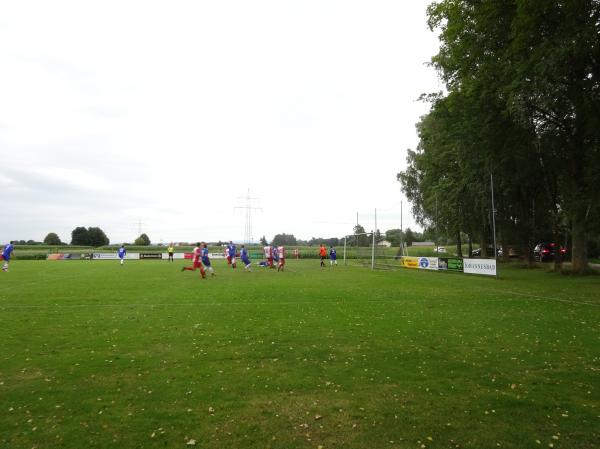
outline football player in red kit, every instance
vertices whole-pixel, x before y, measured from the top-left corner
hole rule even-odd
[[[194,271],[199,268],[202,279],[206,277],[204,268],[200,260],[201,254],[201,250],[200,243],[197,244],[193,251],[192,256],[192,261],[193,265],[190,267],[182,267],[182,271]]]

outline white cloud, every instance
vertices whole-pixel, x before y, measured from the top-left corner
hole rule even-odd
[[[234,209],[249,187],[264,209],[254,215],[254,238],[286,231],[300,237],[343,235],[349,231],[359,210],[368,229],[374,207],[382,209],[381,230],[399,226],[400,191],[394,175],[405,166],[405,149],[416,145],[415,123],[428,107],[415,101],[420,93],[440,90],[434,71],[424,65],[436,51],[436,37],[425,28],[426,2],[316,0],[303,2],[257,1],[194,2],[75,1],[6,3],[0,16],[0,57],[4,62],[0,77],[0,181],[7,198],[7,211],[0,219],[0,240],[40,238],[55,231],[66,241],[75,226],[101,226],[114,242],[134,240],[139,219],[152,240],[242,239],[244,230],[244,211]],[[412,225],[405,203],[405,226]]]

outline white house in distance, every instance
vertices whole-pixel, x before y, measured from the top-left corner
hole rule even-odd
[[[435,246],[435,243],[433,242],[414,242],[413,241],[412,246]]]
[[[377,246],[380,246],[390,248],[392,246],[391,242],[387,241],[388,240],[383,240],[379,242],[378,241]]]

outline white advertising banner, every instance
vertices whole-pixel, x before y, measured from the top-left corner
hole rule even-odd
[[[118,255],[115,253],[93,253],[93,259],[96,260],[111,260],[118,259]]]
[[[96,260],[112,260],[119,259],[118,254],[116,253],[93,253],[93,259]],[[126,261],[127,260],[135,260],[139,259],[139,253],[131,253],[127,252],[125,256]]]
[[[185,257],[184,253],[173,253],[173,259],[183,260]],[[162,253],[162,260],[167,260],[168,262],[168,253]]]
[[[421,269],[434,270],[438,270],[439,264],[438,258],[430,257],[420,257],[418,262],[420,270]]]
[[[463,269],[464,273],[485,275],[496,276],[496,259],[469,259],[465,258],[463,261]]]
[[[225,255],[222,253],[209,253],[210,260],[211,259],[225,259]]]

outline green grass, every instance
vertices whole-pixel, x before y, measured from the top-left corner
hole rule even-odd
[[[227,270],[223,262],[215,262],[217,278],[201,281],[197,273],[179,271],[184,262],[128,261],[121,267],[117,261],[12,261],[9,273],[0,273],[0,448],[184,448],[193,438],[198,448],[536,448],[594,448],[600,443],[600,277],[580,278],[501,266],[501,279],[408,270],[373,272],[359,267],[318,268],[318,261],[289,261],[287,272]]]

